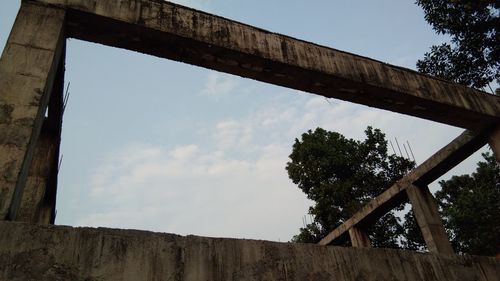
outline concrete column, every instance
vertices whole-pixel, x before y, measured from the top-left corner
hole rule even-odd
[[[44,120],[40,135],[37,142],[33,159],[24,191],[18,215],[15,220],[41,224],[53,224],[55,219],[55,208],[57,188],[57,179],[58,173],[60,144],[62,127],[63,109],[64,80],[65,64],[65,51],[63,48],[63,53],[58,66],[55,80],[50,97],[47,114]]]
[[[430,252],[441,254],[454,254],[453,250],[450,243],[442,223],[438,210],[437,204],[433,196],[430,192],[427,186],[422,186],[410,185],[406,190],[409,199],[418,224],[421,230],[423,237]]]
[[[489,140],[489,144],[494,154],[497,161],[498,162],[500,163],[500,125],[498,125],[495,130],[491,133]]]
[[[29,174],[23,194],[21,204],[17,214],[16,220],[34,223],[48,224],[50,216],[44,215],[45,219],[41,221],[38,220],[39,212],[43,202],[48,185],[52,167],[54,161],[56,145],[51,135],[43,128],[37,143]],[[46,127],[45,123],[43,127]]]
[[[349,229],[349,236],[353,247],[364,248],[369,248],[371,247],[371,243],[369,238],[365,231],[358,227],[354,226]]]
[[[17,216],[24,190],[44,119],[45,114],[64,47],[64,28],[65,11],[61,9],[51,8],[28,3],[23,1],[18,15],[0,60],[0,206],[0,219],[15,220]]]

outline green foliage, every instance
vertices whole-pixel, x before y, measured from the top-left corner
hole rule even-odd
[[[386,137],[380,130],[369,127],[365,130],[366,138],[363,142],[345,138],[340,134],[319,128],[302,134],[301,140],[296,139],[286,168],[290,178],[315,204],[308,210],[315,220],[300,230],[300,234],[293,237],[292,242],[316,243],[330,232],[348,219],[364,205],[414,168],[414,163],[404,158],[388,154]],[[440,181],[441,189],[435,194],[446,229],[456,252],[480,255],[494,255],[500,252],[500,166],[491,154],[485,153],[483,162],[479,162],[476,171],[471,175],[454,176],[446,181]],[[389,212],[367,230],[374,247],[398,247],[421,251],[427,249],[412,210],[404,216],[404,225],[393,212]],[[350,243],[344,236],[343,240],[335,241],[340,245],[346,245]],[[394,210],[402,210],[401,205]]]
[[[416,3],[422,7],[425,13],[425,18],[438,33],[449,35],[452,43],[431,47],[431,52],[425,54],[424,59],[417,62],[417,68],[423,72],[477,88],[481,88],[494,80],[500,83],[500,36],[497,31],[500,26],[500,2],[491,0],[417,0]],[[449,180],[440,182],[441,190],[435,194],[444,220],[444,224],[456,252],[483,255],[494,255],[500,253],[500,168],[494,157],[488,154],[484,154],[485,162],[479,162],[476,172],[471,175],[454,176]],[[423,242],[412,214],[408,214],[405,218],[405,230],[407,238],[405,248],[422,249]],[[495,94],[500,95],[500,89],[496,88]]]
[[[417,62],[417,67],[419,71],[443,78],[452,81],[476,88],[483,88],[491,81],[500,79],[499,69],[500,65],[500,36],[497,32],[500,22],[500,2],[492,0],[417,0],[416,3],[423,8],[427,22],[431,24],[437,33],[451,36],[451,44],[445,43],[441,45],[431,47],[431,51],[425,54],[424,59]]]
[[[332,230],[349,218],[364,205],[404,175],[414,167],[414,163],[404,158],[388,154],[386,137],[380,130],[369,127],[365,130],[366,138],[363,142],[345,138],[340,134],[317,128],[314,132],[310,130],[302,135],[302,140],[296,139],[286,168],[290,178],[315,204],[309,209],[309,213],[314,217],[314,222],[301,229],[299,234],[291,240],[298,242],[317,242]],[[403,229],[398,218],[391,212],[383,217],[368,230],[374,246],[383,247],[397,247]]]
[[[420,228],[417,223],[414,214],[413,210],[411,210],[405,214],[404,219],[404,224],[403,224],[405,240],[402,243],[403,248],[410,250],[419,251],[426,251],[427,249],[426,245],[421,232]]]
[[[436,193],[436,198],[440,207],[447,231],[456,252],[480,255],[494,255],[500,253],[500,166],[492,155],[488,154],[482,154],[486,162],[479,162],[476,171],[471,175],[453,176],[450,180],[444,181],[440,181],[441,190]]]

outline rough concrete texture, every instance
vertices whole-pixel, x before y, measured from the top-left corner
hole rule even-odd
[[[21,202],[17,211],[16,221],[20,221],[43,224],[53,224],[55,217],[55,211],[59,162],[59,155],[61,136],[63,109],[64,76],[65,66],[65,52],[63,52],[60,61],[50,97],[46,115],[43,122],[42,128],[35,146],[35,151],[29,171]]]
[[[500,275],[500,263],[493,258],[466,256],[424,254],[406,251],[383,249],[363,249],[322,246],[310,244],[295,244],[250,240],[208,238],[192,236],[185,237],[176,235],[130,230],[79,228],[34,225],[16,222],[0,222],[0,280],[135,280],[204,280],[224,281],[229,280],[315,280],[425,280],[496,281]]]
[[[371,247],[371,243],[370,239],[365,230],[359,227],[355,226],[353,226],[348,231],[352,247],[362,248],[366,248]]]
[[[500,125],[498,125],[494,130],[492,134],[490,135],[489,144],[496,158],[497,162],[499,162],[500,164]]]
[[[36,147],[34,157],[24,191],[16,220],[26,222],[47,224],[50,223],[50,214],[46,214],[47,211],[44,212],[43,203],[45,196],[46,198],[47,185],[53,162],[59,159],[53,159],[56,155],[53,150],[56,150],[56,146],[52,136],[42,131]]]
[[[64,39],[63,28],[65,14],[64,10],[23,3],[11,33],[0,60],[0,219],[11,218],[16,215],[9,212],[17,209],[20,203],[24,187],[27,180],[39,133],[40,133],[44,117],[63,45]]]
[[[414,214],[428,249],[431,253],[453,254],[454,252],[442,222],[441,216],[440,216],[437,203],[434,197],[429,190],[427,186],[421,186],[411,185],[406,190]]]
[[[309,92],[350,101],[471,129],[480,129],[494,125],[500,121],[500,97],[434,78],[410,70],[274,33],[161,0],[122,0],[110,1],[88,0],[31,0],[35,2],[54,5],[68,10],[68,36],[172,59]]]

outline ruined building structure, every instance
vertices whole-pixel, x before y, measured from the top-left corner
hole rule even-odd
[[[472,89],[367,58],[310,43],[160,0],[24,0],[0,61],[0,280],[302,280],[500,280],[500,262],[490,257],[461,256],[454,254],[444,231],[435,203],[427,185],[488,143],[494,151],[496,158],[500,159],[500,98]],[[235,239],[220,239],[126,230],[79,228],[54,225],[60,136],[62,120],[66,38],[75,38],[184,62],[265,82],[427,119],[463,128],[463,133],[424,162],[412,172],[390,187],[338,228],[334,230],[317,245],[295,244]],[[364,228],[397,204],[407,200],[411,203],[430,252],[424,253],[386,249],[372,249]],[[345,234],[350,237],[353,248],[326,246]]]

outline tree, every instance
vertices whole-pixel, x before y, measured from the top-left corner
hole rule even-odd
[[[407,173],[415,166],[413,161],[388,153],[386,137],[380,130],[369,127],[365,130],[366,138],[363,142],[349,139],[336,132],[330,132],[318,127],[314,132],[310,130],[302,135],[301,140],[296,139],[290,156],[291,161],[287,163],[286,169],[290,178],[315,204],[308,210],[315,220],[304,228],[291,240],[297,242],[317,242],[331,231],[349,218],[365,204]],[[376,247],[398,247],[403,229],[398,218],[391,211],[384,216],[368,230],[372,243]]]
[[[412,209],[404,215],[404,222],[403,226],[404,230],[404,235],[405,239],[402,242],[402,248],[410,250],[421,251],[426,251],[427,247],[419,226],[416,220],[414,213]]]
[[[417,4],[423,8],[426,21],[431,24],[433,28],[437,33],[451,36],[451,44],[447,43],[431,47],[431,51],[425,54],[423,59],[417,62],[417,67],[419,71],[479,89],[484,87],[494,80],[500,82],[499,68],[500,64],[500,37],[497,30],[500,25],[500,2],[492,0],[416,0]]]
[[[500,84],[500,37],[497,30],[500,25],[500,2],[491,0],[419,0],[415,2],[423,8],[426,20],[431,24],[436,32],[451,36],[451,44],[446,43],[438,46],[432,46],[430,52],[425,54],[424,59],[417,62],[417,67],[419,71],[476,88],[482,88],[495,80]],[[437,192],[436,196],[448,235],[456,252],[483,255],[494,255],[500,252],[500,202],[500,167],[491,154],[482,154],[486,162],[479,162],[476,172],[471,175],[454,176],[449,180],[439,182],[441,190]],[[406,235],[405,247],[412,249],[422,249],[424,244],[413,215],[410,213],[405,216],[405,222],[404,226]],[[495,94],[500,95],[500,89],[496,88]]]
[[[486,161],[477,163],[476,171],[470,175],[455,176],[446,181],[440,181],[441,190],[436,193],[436,197],[441,210],[445,225],[455,251],[459,253],[466,253],[480,255],[494,255],[500,253],[500,166],[491,154],[486,153],[482,155]]]

